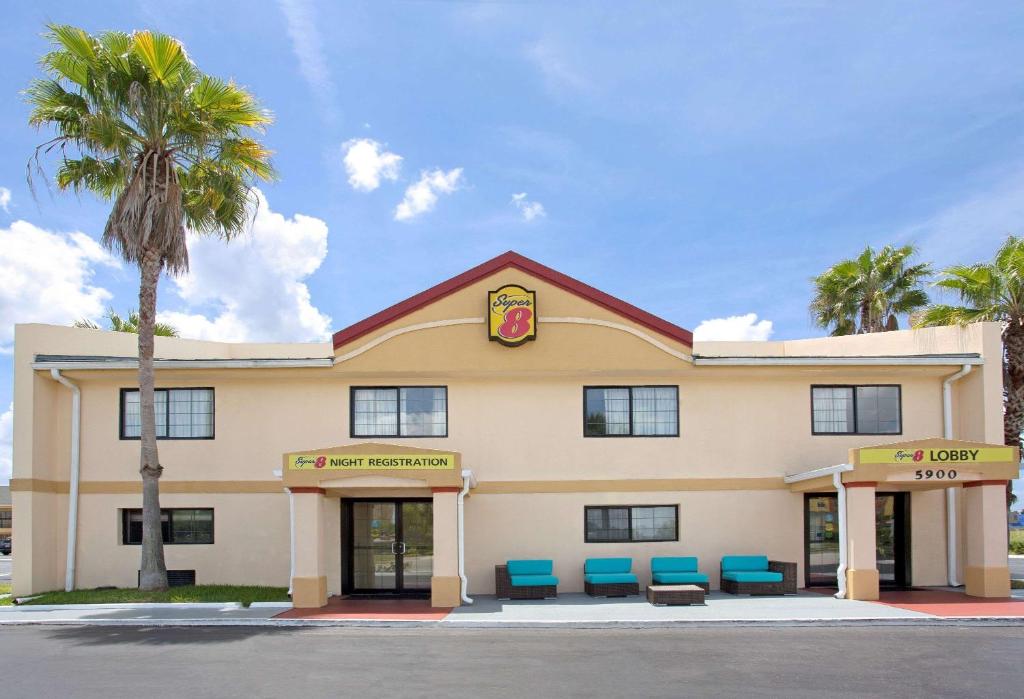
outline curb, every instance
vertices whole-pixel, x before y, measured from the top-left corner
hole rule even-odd
[[[37,605],[25,604],[0,608],[0,614],[7,613],[20,613],[38,611],[53,611],[70,610],[74,611],[105,610],[135,610],[154,609],[177,610],[202,609],[230,610],[245,609],[239,602],[225,602],[223,603],[106,603],[51,605]]]
[[[969,617],[875,617],[840,619],[795,618],[791,619],[746,619],[639,621],[538,621],[504,622],[365,620],[353,619],[278,619],[274,618],[178,619],[157,620],[153,619],[0,619],[0,626],[31,625],[75,626],[182,627],[253,627],[276,628],[331,627],[367,628],[422,628],[467,630],[522,629],[527,630],[550,629],[628,629],[632,630],[685,628],[810,627],[830,628],[851,627],[1024,627],[1024,617]]]

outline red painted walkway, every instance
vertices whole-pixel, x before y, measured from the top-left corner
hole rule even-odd
[[[970,597],[960,592],[944,590],[908,590],[906,591],[882,591],[878,603],[907,610],[921,612],[943,617],[978,616],[1003,616],[1024,617],[1024,600],[1008,598],[982,598]]]
[[[396,600],[355,600],[332,596],[328,601],[328,605],[322,608],[304,609],[293,609],[279,614],[274,618],[287,619],[322,620],[361,620],[384,621],[439,621],[451,613],[451,608],[433,608],[427,600],[400,599]]]

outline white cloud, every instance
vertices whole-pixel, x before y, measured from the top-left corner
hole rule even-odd
[[[308,0],[278,0],[278,4],[286,18],[286,30],[291,41],[293,50],[299,63],[300,72],[312,91],[314,98],[320,103],[323,114],[328,120],[334,120],[337,115],[337,90],[329,69],[314,8]]]
[[[106,289],[90,284],[97,265],[120,267],[119,262],[103,249],[97,241],[82,232],[52,233],[21,220],[12,223],[9,228],[0,228],[0,353],[11,353],[15,323],[33,322],[66,324],[81,318],[95,319],[101,315],[112,296]]]
[[[773,332],[773,323],[769,320],[762,320],[758,321],[755,313],[723,318],[716,318],[702,321],[694,331],[694,341],[764,341],[769,339]]]
[[[394,219],[398,221],[410,220],[433,209],[437,202],[439,194],[449,194],[457,190],[462,180],[462,168],[455,168],[447,172],[437,169],[430,171],[422,171],[419,180],[407,188],[403,199],[395,209]]]
[[[511,203],[520,211],[524,220],[528,222],[538,218],[542,218],[546,216],[546,211],[543,205],[539,202],[531,201],[527,199],[527,193],[523,192],[512,195]]]
[[[0,484],[6,484],[12,476],[13,453],[13,404],[11,404],[6,412],[0,414]]]
[[[228,244],[215,238],[190,236],[190,273],[174,280],[177,292],[188,308],[158,313],[158,318],[175,326],[183,337],[225,341],[323,341],[329,336],[331,319],[312,304],[305,280],[318,269],[327,255],[328,228],[324,220],[300,214],[287,218],[271,209],[262,193],[257,190],[259,206],[249,231]]]
[[[3,209],[4,212],[9,213],[9,207],[12,197],[11,191],[8,188],[0,186],[0,209]]]
[[[566,91],[579,92],[589,92],[592,86],[591,81],[566,58],[565,53],[561,46],[549,39],[543,39],[529,45],[525,49],[525,57],[539,69],[549,90],[560,94]]]
[[[384,150],[382,144],[372,139],[364,138],[350,140],[341,145],[345,154],[343,160],[349,184],[358,191],[372,191],[379,187],[382,178],[393,181],[397,179],[402,159],[399,155]]]

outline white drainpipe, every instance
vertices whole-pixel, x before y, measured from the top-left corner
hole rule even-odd
[[[460,580],[460,599],[467,604],[473,604],[473,599],[467,595],[468,581],[465,571],[464,532],[464,499],[469,491],[473,477],[470,470],[462,470],[463,486],[457,496],[457,507],[458,573]]]
[[[69,592],[74,589],[75,581],[77,536],[78,501],[79,497],[80,455],[81,397],[80,387],[62,375],[58,369],[51,369],[51,377],[72,391],[71,451],[69,499],[68,509],[65,590]]]
[[[957,488],[951,487],[946,489],[947,539],[947,582],[950,587],[958,587],[960,583],[957,577],[959,548],[958,543],[957,510]],[[952,383],[969,374],[972,369],[971,365],[965,363],[960,371],[946,378],[943,382],[943,404],[944,438],[953,440],[952,405]]]
[[[842,471],[836,471],[833,475],[833,482],[837,492],[839,549],[839,561],[837,571],[837,592],[834,596],[838,599],[845,599],[847,592],[846,574],[848,562],[847,522],[846,499],[846,489],[842,481]]]
[[[290,539],[290,568],[288,594],[290,597],[292,594],[292,586],[295,575],[296,543],[295,520],[295,516],[294,495],[290,489],[286,489],[288,493],[289,499]]]

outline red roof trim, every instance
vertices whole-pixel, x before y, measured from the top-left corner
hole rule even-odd
[[[692,348],[692,333],[685,329],[575,279],[514,252],[509,251],[337,332],[333,336],[333,345],[336,349],[481,279],[509,267],[514,267],[625,317],[632,321]]]

